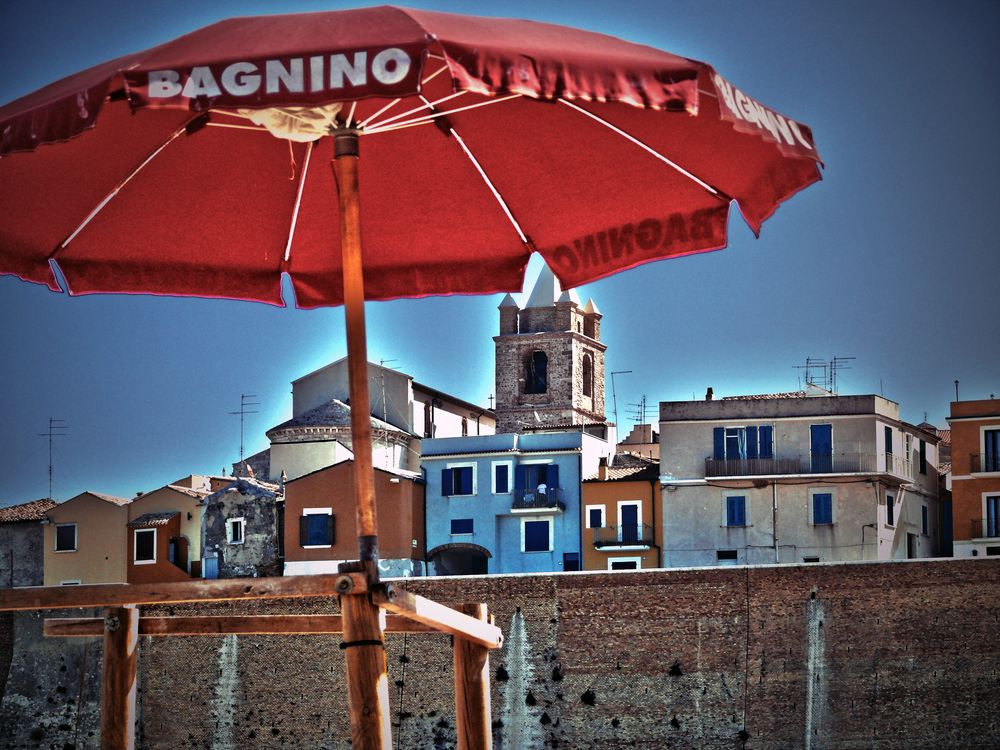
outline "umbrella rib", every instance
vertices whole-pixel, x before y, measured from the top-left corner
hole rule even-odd
[[[306,153],[301,174],[288,235],[284,256],[284,260],[287,264],[290,258],[290,252],[296,227],[303,193],[314,142],[310,141],[307,145]]]
[[[731,200],[729,196],[698,177],[667,157],[615,125],[567,100],[560,97],[558,101],[587,116],[628,140],[688,178],[719,199],[727,202]]]
[[[358,128],[363,128],[371,121],[390,109],[401,101],[403,97],[397,97],[371,115],[361,121],[357,125]],[[425,78],[421,81],[421,85],[425,85],[436,77],[441,73],[448,69],[446,64]]]
[[[52,254],[53,257],[58,250],[64,249],[132,179],[171,143],[184,133],[191,122],[202,115],[199,113],[172,134],[159,146],[155,149],[109,192],[104,198],[69,236],[64,239]]]
[[[528,244],[527,238],[508,205],[492,182],[479,162],[461,137],[453,127],[449,127],[450,134],[453,136],[474,166],[492,193],[518,234],[523,243]]]
[[[428,102],[421,94],[420,98],[426,103],[418,107],[413,108],[377,123],[372,123],[372,129],[377,130],[384,127],[389,123],[412,114],[428,109],[433,110],[434,106],[445,102],[468,93],[467,91],[463,90],[441,98],[433,102]]]
[[[512,94],[507,96],[496,98],[492,98],[478,103],[456,108],[451,110],[436,112],[411,120],[385,127],[378,126],[365,132],[369,134],[382,133],[429,123],[436,118],[490,105],[508,101],[524,96],[521,94]]]

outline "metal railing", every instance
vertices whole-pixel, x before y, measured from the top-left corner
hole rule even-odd
[[[992,517],[994,518],[983,519],[979,518],[971,520],[971,538],[989,538],[1000,537],[1000,517]]]
[[[624,525],[593,528],[594,548],[599,548],[615,546],[652,546],[654,542],[653,530],[649,525],[641,524],[624,524]]]
[[[835,453],[826,455],[802,455],[782,457],[747,459],[723,459],[705,458],[705,477],[781,475],[786,474],[816,474],[871,473],[886,472],[905,479],[912,479],[912,463],[901,456],[890,454],[858,453]]]
[[[554,487],[549,487],[543,492],[536,490],[515,489],[511,508],[516,511],[533,510],[555,510],[564,511],[566,507],[562,488]]]
[[[1000,472],[1000,454],[989,453],[983,454],[975,454],[970,454],[970,470],[972,473],[989,472]]]

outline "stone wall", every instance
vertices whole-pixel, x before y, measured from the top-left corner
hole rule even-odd
[[[945,560],[738,568],[718,568],[409,580],[406,588],[445,602],[487,600],[507,639],[491,659],[495,748],[615,749],[620,748],[868,748],[943,749],[1000,746],[998,707],[1000,560]],[[349,742],[343,658],[336,636],[142,639],[140,745],[149,748],[348,748]],[[387,638],[392,720],[400,747],[421,750],[455,747],[451,654],[447,635],[393,635]],[[291,604],[199,606],[197,612],[337,611],[333,602],[310,600]],[[30,700],[36,723],[61,708],[40,692]],[[7,727],[19,737],[5,747],[63,747],[27,741],[28,727]],[[81,640],[65,641],[65,649],[82,649]],[[95,741],[81,737],[77,747],[96,747]],[[173,607],[159,612],[192,612],[192,608]],[[2,709],[21,698],[7,694]]]

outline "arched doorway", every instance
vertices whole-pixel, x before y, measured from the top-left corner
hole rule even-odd
[[[428,552],[428,558],[432,566],[432,574],[440,576],[467,575],[485,575],[488,571],[488,559],[493,556],[485,547],[470,543],[448,543],[434,548]]]

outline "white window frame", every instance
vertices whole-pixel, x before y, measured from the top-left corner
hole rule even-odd
[[[78,524],[75,522],[69,522],[65,523],[56,523],[55,528],[53,542],[53,549],[55,553],[73,553],[78,551],[79,536],[78,535]],[[58,550],[58,529],[61,527],[67,527],[71,525],[74,529],[73,549]]]
[[[635,570],[642,570],[642,557],[609,557],[607,563],[607,571],[622,572],[614,569],[612,566],[612,562],[635,562],[636,566]]]
[[[81,585],[82,583],[81,579],[69,579],[65,580],[61,580],[59,585],[63,586],[72,585]]]
[[[520,526],[520,550],[522,554],[551,554],[554,549],[554,516],[522,516]],[[526,551],[525,546],[525,524],[528,522],[539,522],[547,520],[549,531],[548,549],[540,550]]]
[[[316,515],[333,515],[332,511],[332,507],[325,507],[323,508],[303,508],[301,516]],[[322,545],[302,545],[300,549],[328,549],[332,548],[333,544],[326,544]]]
[[[454,494],[446,496],[441,496],[450,498],[461,497],[472,497],[478,494],[477,468],[478,466],[477,462],[450,462],[445,464],[445,469],[451,470],[451,469],[471,467],[472,471],[472,489],[471,494],[466,495],[460,494]],[[440,489],[443,491],[443,487]]]
[[[491,463],[491,494],[498,495],[496,494],[509,495],[513,493],[514,478],[513,473],[513,461],[495,461]],[[507,491],[502,493],[497,491],[496,478],[496,470],[498,466],[507,466]],[[474,471],[473,486],[476,487],[475,473]]]
[[[245,517],[237,517],[235,518],[226,519],[226,539],[228,544],[233,545],[241,545],[245,543],[246,527]],[[239,522],[241,526],[241,535],[239,541],[234,541],[232,532],[233,524],[237,523]]]
[[[133,564],[138,565],[155,564],[157,561],[157,527],[151,527],[149,528],[141,528],[133,529]],[[141,560],[137,559],[138,548],[137,539],[139,533],[151,532],[153,533],[153,557],[149,560]]]
[[[1000,431],[1000,424],[992,424],[990,425],[983,425],[980,427],[979,448],[979,455],[982,456],[985,462],[985,431]],[[981,464],[979,472],[973,472],[976,474],[986,474],[991,475],[1000,473],[1000,471],[994,471],[990,472],[982,470],[984,468]],[[984,512],[984,524],[985,522],[985,510]]]
[[[808,490],[807,522],[809,526],[823,528],[837,525],[837,507],[838,505],[836,489],[831,487],[815,487]],[[815,515],[814,510],[814,496],[817,494],[829,494],[831,497],[831,522],[828,524],[815,524],[814,519]]]
[[[606,504],[592,504],[585,506],[585,528],[589,529],[594,528],[604,528],[606,520]],[[595,509],[601,512],[601,526],[595,527],[590,524],[590,511]]]
[[[720,525],[725,528],[730,528],[734,529],[747,528],[752,525],[750,511],[750,497],[748,491],[737,489],[729,489],[723,491],[721,499],[721,518]],[[728,525],[728,497],[744,497],[744,525]]]

